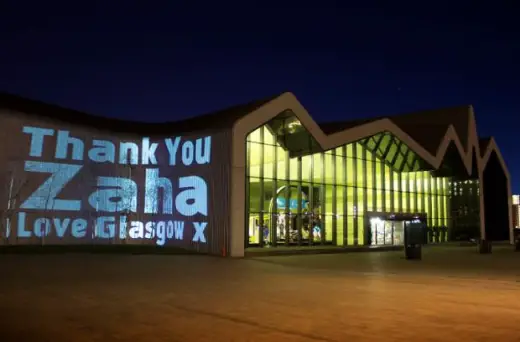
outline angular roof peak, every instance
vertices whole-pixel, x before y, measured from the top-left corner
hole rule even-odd
[[[335,133],[358,126],[384,119],[390,120],[420,144],[432,154],[436,153],[450,125],[453,126],[461,142],[465,145],[468,140],[469,126],[472,110],[472,105],[467,105],[430,110],[417,111],[401,114],[384,116],[362,119],[334,122],[318,123],[325,134],[331,134]]]

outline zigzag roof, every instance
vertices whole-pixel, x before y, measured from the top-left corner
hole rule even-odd
[[[386,131],[397,137],[420,157],[435,168],[439,168],[442,163],[450,145],[454,144],[468,173],[472,173],[474,155],[478,170],[483,171],[493,151],[497,156],[508,179],[509,173],[502,156],[493,138],[478,139],[477,131],[473,107],[469,105],[436,110],[423,111],[394,116],[365,119],[361,120],[318,124],[313,119],[292,93],[284,93],[279,96],[265,103],[254,111],[243,116],[234,123],[234,137],[244,140],[248,133],[272,119],[281,113],[289,110],[293,113],[321,147],[322,149],[327,150],[346,144]]]
[[[453,125],[461,141],[466,141],[468,135],[469,105],[449,108],[415,112],[398,115],[386,116],[352,121],[324,123],[319,123],[320,128],[327,134],[337,133],[348,128],[353,128],[362,124],[370,123],[379,120],[386,119],[390,120],[404,131],[432,154],[436,153],[437,149],[450,125]]]
[[[420,157],[436,169],[441,165],[450,144],[454,144],[460,155],[468,174],[472,172],[474,151],[477,158],[476,163],[479,170],[483,170],[493,152],[495,151],[508,179],[509,173],[494,138],[478,138],[474,114],[472,106],[462,106],[397,115],[349,121],[323,123],[319,124],[313,119],[292,93],[287,92],[279,95],[180,121],[165,123],[147,123],[105,118],[36,101],[5,93],[0,93],[0,108],[41,116],[72,123],[123,132],[145,134],[174,134],[225,129],[233,129],[235,138],[245,139],[248,133],[285,111],[289,110],[298,118],[322,149],[326,150],[365,138],[385,131],[391,133],[402,141]]]

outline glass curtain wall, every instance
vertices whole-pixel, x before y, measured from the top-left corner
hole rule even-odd
[[[453,228],[450,232],[450,238],[453,240],[458,240],[477,239],[480,235],[480,190],[479,181],[470,179],[463,180],[453,178],[449,183],[449,190],[451,209],[451,216],[453,224]]]
[[[282,146],[280,137],[274,133],[272,127],[267,124],[250,133],[247,138],[247,191],[246,246],[328,244],[343,246],[356,246],[368,243],[365,239],[366,213],[372,212],[403,213],[421,213],[426,215],[430,241],[446,241],[447,235],[433,237],[435,227],[448,227],[450,220],[448,216],[448,178],[433,178],[429,171],[417,171],[416,158],[410,157],[414,154],[396,138],[387,133],[358,142],[341,146],[329,151],[291,156],[290,151]]]

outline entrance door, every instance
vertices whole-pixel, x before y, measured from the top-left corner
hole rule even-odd
[[[393,244],[396,245],[404,245],[404,241],[405,223],[404,221],[392,221],[393,225]]]
[[[377,246],[400,245],[404,244],[404,221],[386,220],[382,219],[378,217],[374,217],[370,219],[370,245]]]
[[[395,230],[394,222],[386,220],[384,221],[385,237],[384,244],[387,245],[393,245],[394,243],[394,228]]]

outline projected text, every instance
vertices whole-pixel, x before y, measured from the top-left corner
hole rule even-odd
[[[173,136],[156,142],[146,136],[139,142],[120,142],[116,144],[108,140],[94,139],[87,141],[74,136],[67,130],[57,130],[46,128],[25,126],[22,131],[28,136],[29,155],[22,168],[26,176],[37,175],[42,181],[21,202],[17,216],[16,232],[18,238],[44,237],[51,236],[62,238],[67,237],[77,239],[91,238],[106,239],[154,239],[157,245],[165,245],[168,240],[184,240],[188,235],[192,242],[205,243],[208,212],[208,188],[206,180],[201,176],[189,173],[189,167],[211,164],[211,136],[191,140]],[[93,163],[100,165],[119,165],[124,170],[128,166],[129,175],[115,177],[111,171],[114,166],[106,168],[107,174],[94,174],[87,187],[85,183],[85,175],[90,173],[86,166]],[[81,216],[86,212],[97,212],[95,219]],[[131,176],[135,167],[142,168],[139,176]],[[170,171],[181,166],[184,174]],[[37,216],[41,213],[55,212],[57,216],[47,215]],[[82,190],[78,192],[70,191],[71,187]],[[6,224],[9,230],[10,221]]]

